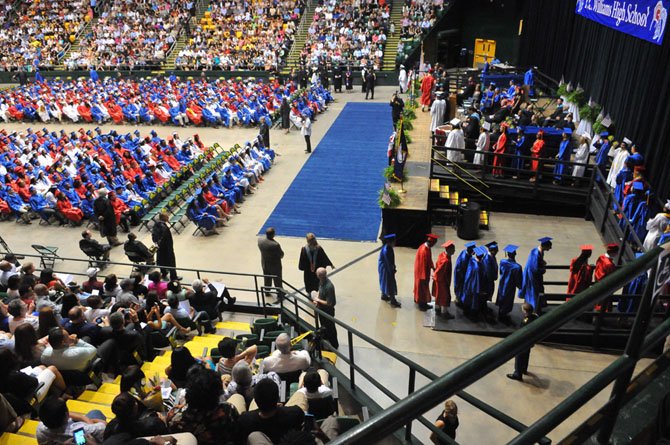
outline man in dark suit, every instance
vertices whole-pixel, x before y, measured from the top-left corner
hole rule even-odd
[[[128,233],[128,240],[124,244],[124,251],[126,255],[132,261],[141,262],[150,265],[154,265],[154,255],[146,245],[140,241],[137,240],[137,236],[133,233]]]
[[[274,287],[282,289],[282,260],[284,253],[280,245],[275,239],[275,229],[271,227],[266,230],[266,237],[258,239],[258,246],[261,253],[261,264],[264,275],[274,275],[274,278],[268,277],[264,277],[264,287],[271,287],[274,279]],[[284,293],[279,290],[277,296],[280,301],[283,297]]]
[[[169,273],[170,281],[180,281],[182,278],[177,276],[176,265],[176,260],[174,251],[173,240],[170,228],[167,223],[169,220],[169,215],[163,211],[159,216],[159,221],[155,223],[152,229],[152,240],[157,247],[156,260],[156,264],[161,268],[161,272],[164,277]],[[165,267],[172,267],[172,269],[168,269]]]
[[[92,234],[90,230],[87,229],[82,232],[82,238],[79,243],[79,247],[86,255],[95,257],[98,260],[104,261],[108,261],[110,253],[111,247],[109,244],[102,244],[96,240],[92,238]]]
[[[113,207],[107,197],[109,191],[105,188],[98,189],[98,196],[95,200],[93,205],[94,213],[98,221],[100,228],[101,236],[106,237],[110,245],[117,246],[121,244],[117,237],[117,231],[116,216]]]

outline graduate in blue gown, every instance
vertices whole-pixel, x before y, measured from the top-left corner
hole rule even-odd
[[[620,297],[618,304],[618,312],[637,312],[641,297],[648,281],[648,276],[646,271],[645,271],[630,282],[622,289],[622,295],[638,295],[638,297]],[[641,252],[636,253],[636,258],[638,258],[644,254]]]
[[[396,300],[397,290],[397,285],[395,276],[396,272],[396,268],[394,251],[394,247],[396,238],[396,234],[387,234],[382,238],[384,243],[379,255],[378,262],[378,268],[381,296],[381,300],[389,302],[391,306],[400,308],[401,304]]]
[[[595,163],[599,168],[601,172],[605,175],[607,171],[608,155],[610,148],[610,142],[608,138],[609,135],[608,132],[603,132],[599,134],[602,139],[602,143],[600,147],[596,156]]]
[[[467,316],[474,316],[480,313],[486,306],[486,301],[483,292],[483,286],[485,279],[485,267],[482,260],[487,253],[487,249],[482,245],[474,249],[474,253],[470,256],[467,269],[464,280],[463,287],[463,308]]]
[[[544,254],[552,248],[552,238],[548,237],[539,238],[540,245],[532,249],[527,260],[523,273],[523,283],[519,293],[519,298],[523,299],[532,306],[534,311],[539,314],[543,306],[547,304],[542,299],[542,295],[544,291],[543,277],[546,271],[546,263],[544,259]]]
[[[459,255],[455,263],[454,270],[454,277],[453,282],[457,305],[463,305],[463,285],[469,262],[469,260],[473,254],[476,243],[474,242],[469,242],[465,244],[465,249]]]
[[[516,157],[512,160],[512,167],[516,170],[514,173],[514,179],[518,178],[524,168],[525,160],[520,157],[526,155],[524,146],[525,142],[525,136],[522,128],[518,128],[517,138],[513,145],[514,145]]]
[[[556,163],[554,170],[554,185],[563,181],[563,175],[567,175],[570,173],[568,165],[561,161],[570,161],[572,153],[572,148],[570,142],[570,138],[573,131],[569,128],[564,128],[562,136],[562,140],[559,147],[559,151],[556,158],[559,162]]]
[[[624,166],[619,172],[616,177],[616,185],[614,191],[614,198],[616,199],[617,203],[622,204],[624,197],[624,190],[626,183],[627,183],[633,180],[633,169],[632,165],[629,161],[630,157],[625,160]]]
[[[524,74],[524,84],[528,86],[529,88],[529,95],[530,97],[534,97],[534,91],[535,93],[534,86],[534,76],[533,69],[531,68],[526,72]]]
[[[498,253],[498,246],[496,241],[486,244],[487,252],[483,258],[482,263],[485,269],[485,278],[482,284],[482,292],[484,293],[486,300],[491,301],[495,288],[495,282],[498,278],[498,263],[495,255]]]
[[[512,310],[514,306],[514,300],[517,289],[521,289],[523,282],[523,274],[521,265],[516,262],[516,253],[518,246],[510,244],[503,249],[508,258],[500,260],[500,276],[499,280],[497,298],[495,303],[498,307],[498,320],[507,324],[510,320],[509,314]]]

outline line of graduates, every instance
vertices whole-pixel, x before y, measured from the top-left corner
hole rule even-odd
[[[619,245],[615,243],[610,243],[605,246],[606,252],[598,257],[594,267],[588,263],[593,251],[593,246],[588,244],[580,247],[581,251],[579,256],[571,260],[567,293],[571,295],[575,295],[585,290],[595,283],[599,282],[617,270],[616,258],[619,252]],[[646,272],[636,277],[625,286],[622,291],[622,297],[618,297],[618,311],[626,313],[635,312],[639,304],[639,298],[632,297],[635,295],[641,295],[647,283],[648,276]],[[611,310],[611,303],[607,302],[604,309],[608,311]],[[602,309],[601,305],[596,305],[594,309],[598,311]],[[637,253],[636,258],[644,254],[642,253]],[[570,300],[569,296],[566,300]]]
[[[451,305],[452,296],[451,292],[452,276],[456,303],[468,316],[473,318],[484,317],[491,321],[487,309],[487,302],[492,300],[495,289],[495,281],[499,281],[496,303],[498,307],[498,319],[506,323],[510,321],[509,313],[512,311],[515,297],[518,289],[520,298],[524,298],[538,312],[541,308],[540,296],[543,292],[543,276],[546,266],[543,257],[545,252],[551,249],[551,238],[547,237],[540,239],[540,245],[532,250],[524,271],[516,261],[517,245],[508,244],[503,250],[507,256],[498,263],[496,256],[499,248],[496,242],[489,243],[485,246],[478,246],[473,242],[466,243],[465,248],[454,262],[452,258],[456,248],[453,240],[448,240],[440,245],[444,250],[439,255],[435,264],[432,259],[431,249],[440,237],[434,234],[426,234],[426,240],[417,250],[414,266],[414,301],[422,312],[430,308],[429,303],[435,298],[436,314],[447,319],[455,317],[448,310]],[[395,258],[393,250],[396,234],[389,234],[383,237],[384,245],[380,252],[378,266],[381,294],[381,299],[396,307],[401,307],[396,298],[397,292]]]

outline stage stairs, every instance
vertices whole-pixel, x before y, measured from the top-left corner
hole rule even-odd
[[[176,70],[175,61],[180,51],[186,46],[190,39],[183,29],[177,40],[166,56],[163,66],[163,70]],[[193,32],[198,26],[215,26],[206,14],[208,11],[210,0],[198,0],[196,7],[196,15],[190,26]]]
[[[281,71],[281,75],[289,75],[292,68],[298,68],[300,60],[300,54],[305,44],[307,37],[309,28],[313,21],[314,12],[318,3],[313,0],[307,0],[306,8],[302,16],[294,37],[294,40],[291,46],[291,48],[283,64]]]

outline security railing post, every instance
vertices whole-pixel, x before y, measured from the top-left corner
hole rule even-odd
[[[612,193],[608,193],[607,195],[607,199],[606,204],[603,210],[603,217],[600,226],[600,233],[604,235],[605,227],[612,203]]]
[[[641,302],[623,355],[634,359],[636,364],[640,357],[640,352],[653,310],[655,301],[652,299],[657,269],[655,263],[649,275],[649,279],[645,288]],[[635,367],[633,366],[617,378],[613,387],[609,403],[602,412],[604,416],[603,422],[597,436],[597,442],[603,444],[608,444],[612,433],[620,410],[623,404],[623,400],[627,389],[630,383]]]
[[[408,391],[408,396],[412,394],[415,390],[416,372],[415,368],[410,368],[409,376]],[[407,443],[411,443],[412,431],[412,423],[414,419],[407,419],[409,420],[405,428],[405,440]]]
[[[355,382],[355,370],[354,366],[355,366],[354,354],[353,339],[353,335],[351,331],[347,331],[348,340],[349,358],[350,362],[349,364],[350,378],[350,382],[352,391],[356,391]]]

